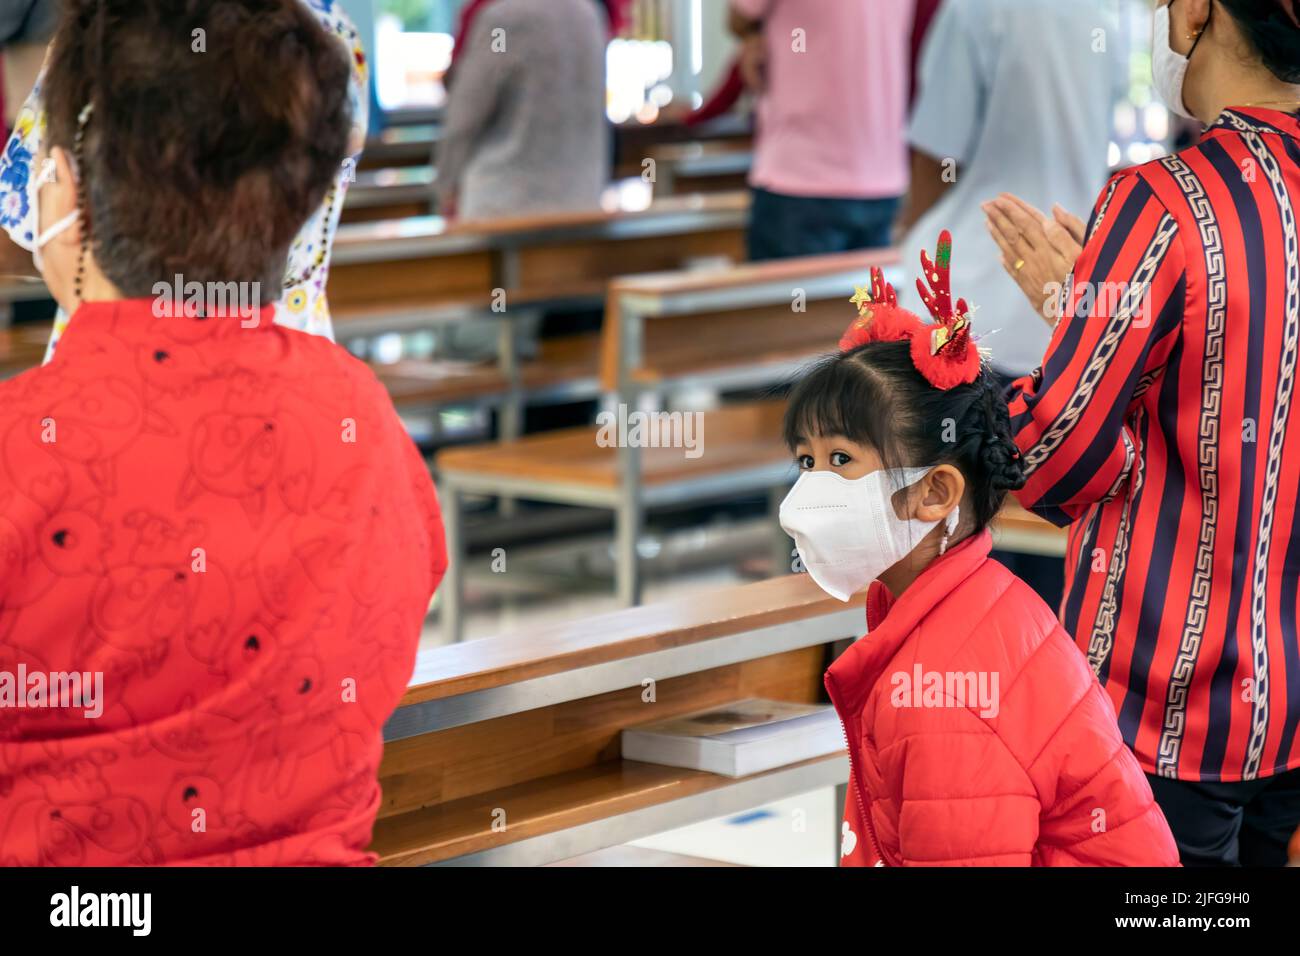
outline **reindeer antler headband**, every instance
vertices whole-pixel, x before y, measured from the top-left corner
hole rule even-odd
[[[919,372],[935,387],[943,390],[974,382],[980,374],[983,360],[972,333],[969,306],[963,297],[953,304],[950,281],[952,236],[946,229],[940,236],[934,261],[925,251],[920,254],[924,275],[917,280],[917,288],[935,324],[926,324],[914,313],[899,306],[896,293],[879,268],[872,267],[870,291],[858,287],[851,301],[859,308],[859,317],[848,329],[839,342],[840,351],[849,351],[871,342],[909,341],[912,361]]]

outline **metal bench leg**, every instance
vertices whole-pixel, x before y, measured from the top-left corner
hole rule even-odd
[[[441,490],[441,506],[447,550],[448,567],[441,586],[441,609],[443,633],[446,643],[456,643],[463,640],[465,571],[465,544],[463,534],[463,496],[453,482],[445,482]]]
[[[768,517],[771,535],[770,541],[771,546],[772,576],[783,576],[793,571],[793,541],[781,527],[779,519],[780,507],[789,490],[784,485],[769,490]]]
[[[642,599],[642,584],[637,543],[640,536],[642,519],[640,505],[632,501],[622,501],[616,511],[616,546],[615,550],[617,595],[621,604],[628,607],[640,604]]]
[[[498,323],[498,365],[508,384],[508,390],[498,409],[498,441],[503,443],[517,440],[522,436],[524,411],[521,385],[515,323],[509,319],[500,319]],[[502,517],[512,517],[518,513],[517,502],[513,497],[503,495],[498,498],[497,509]]]
[[[643,510],[639,448],[625,447],[619,450],[622,474],[619,500],[616,508],[615,523],[616,538],[615,549],[617,595],[621,604],[628,607],[640,604],[642,599],[642,579],[637,545],[642,530]]]

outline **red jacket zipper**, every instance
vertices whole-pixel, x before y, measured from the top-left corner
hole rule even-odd
[[[847,730],[835,692],[831,685],[829,672],[824,677],[824,683],[836,709],[845,743],[850,772],[850,783],[859,808],[860,816],[866,829],[869,840],[877,859],[876,866],[886,866],[885,858],[877,839],[869,812],[862,802],[862,787],[856,776],[852,755],[852,749]]]

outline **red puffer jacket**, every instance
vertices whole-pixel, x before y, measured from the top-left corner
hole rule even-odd
[[[868,633],[829,667],[825,682],[845,728],[852,768],[843,829],[843,865],[1092,865],[1161,866],[1179,863],[1175,842],[1136,759],[1122,741],[1112,705],[1076,647],[1044,602],[1024,583],[989,556],[992,536],[985,532],[962,543],[931,564],[895,602],[878,581],[867,594]]]

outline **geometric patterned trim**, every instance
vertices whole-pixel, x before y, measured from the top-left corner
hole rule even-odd
[[[1128,452],[1127,472],[1136,460],[1136,466],[1122,510],[1109,563],[1106,581],[1090,637],[1087,655],[1089,663],[1095,675],[1099,676],[1112,651],[1119,589],[1119,582],[1123,579],[1129,552],[1133,505],[1144,481],[1143,457],[1136,456],[1132,441],[1125,431],[1124,438]],[[1144,410],[1139,408],[1134,418],[1134,433],[1138,434]]]
[[[1260,769],[1269,720],[1269,657],[1267,641],[1267,599],[1268,567],[1283,448],[1295,386],[1297,355],[1300,350],[1300,255],[1298,251],[1295,213],[1279,163],[1265,145],[1255,125],[1230,111],[1228,118],[1240,131],[1247,146],[1268,178],[1281,216],[1285,240],[1286,300],[1285,322],[1276,401],[1273,410],[1261,510],[1257,535],[1252,587],[1251,638],[1254,677],[1251,726],[1243,768],[1243,780],[1255,779]]]
[[[1201,412],[1198,424],[1198,477],[1201,502],[1201,519],[1196,548],[1196,558],[1181,637],[1169,679],[1156,760],[1157,775],[1175,778],[1185,726],[1190,688],[1205,632],[1209,610],[1218,514],[1218,452],[1223,385],[1227,289],[1226,265],[1221,230],[1201,180],[1176,154],[1161,161],[1181,186],[1196,221],[1205,255],[1208,306],[1201,383]]]
[[[1147,295],[1151,279],[1157,272],[1177,232],[1177,221],[1167,211],[1161,219],[1132,280],[1125,288],[1114,314],[1109,320],[1104,333],[1098,341],[1088,365],[1080,377],[1077,387],[1062,410],[1040,439],[1024,456],[1026,473],[1031,475],[1063,442],[1074,428],[1091,402],[1094,394],[1130,324],[1134,314],[1140,309]]]

